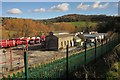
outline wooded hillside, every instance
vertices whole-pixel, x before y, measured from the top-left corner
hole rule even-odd
[[[120,32],[120,18],[118,15],[117,17],[113,16],[97,15],[85,15],[73,14],[69,14],[67,15],[66,15],[50,19],[44,20],[39,20],[27,19],[19,18],[3,17],[2,20],[2,37],[3,39],[10,38],[20,37],[25,36],[23,37],[34,36],[39,36],[44,33],[45,34],[46,34],[51,31],[62,31],[73,32],[71,33],[81,31],[88,32],[93,30],[97,30],[99,32],[106,32],[110,30]]]

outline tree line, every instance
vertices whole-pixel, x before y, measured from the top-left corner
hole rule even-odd
[[[23,37],[34,36],[41,36],[43,33],[46,34],[51,31],[64,31],[73,32],[75,31],[75,27],[68,23],[61,23],[57,24],[51,23],[37,22],[31,19],[14,18],[5,18],[4,20],[3,18],[2,25],[2,31],[3,29],[2,34],[3,38],[10,38],[21,37],[25,36]]]
[[[75,32],[79,32],[82,31],[87,32],[91,31],[96,30],[99,32],[104,32],[111,31],[120,32],[120,18],[118,15],[117,17],[111,16],[99,15],[100,16],[94,15],[96,16],[92,15],[91,16],[72,14],[74,15],[70,14],[72,15],[65,15],[65,18],[63,15],[61,18],[57,18],[57,19],[56,18],[45,20],[35,20],[31,19],[15,18],[10,18],[12,17],[6,18],[2,18],[2,37],[3,39],[6,38],[24,37],[33,36],[41,36],[43,33],[46,34],[51,31],[66,31],[71,33]],[[84,21],[85,23],[85,27],[81,27],[81,25],[76,26],[71,24],[72,23],[67,23],[70,22],[74,22],[77,18],[78,20],[76,22]],[[97,22],[97,25],[94,26],[90,24],[93,22]],[[56,20],[57,20],[61,19],[59,20],[62,20],[57,22]],[[93,18],[90,18],[91,17]],[[67,21],[69,22],[66,22]]]
[[[74,22],[83,21],[87,21],[100,22],[104,22],[109,21],[114,19],[115,20],[118,22],[120,21],[120,17],[116,16],[112,16],[100,15],[87,15],[73,14],[70,14],[62,16],[49,19],[48,19],[42,21],[51,22]],[[41,21],[41,20],[40,19],[40,21]]]
[[[97,26],[97,31],[99,32],[103,32],[106,33],[104,32],[112,31],[120,33],[120,22],[116,22],[115,20],[110,20],[112,21],[100,22]]]

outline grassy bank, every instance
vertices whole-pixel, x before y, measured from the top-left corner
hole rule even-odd
[[[120,44],[119,44],[114,51],[114,53],[118,54],[118,61],[112,65],[110,69],[107,74],[108,74],[108,78],[109,80],[113,80],[120,79]]]

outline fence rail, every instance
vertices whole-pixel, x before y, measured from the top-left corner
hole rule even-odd
[[[38,80],[41,79],[46,79],[57,78],[61,78],[62,75],[63,77],[66,73],[66,59],[65,57],[60,59],[59,59],[46,64],[36,66],[36,67],[28,69],[28,74],[29,72],[28,76],[29,74],[28,78],[37,78]],[[85,51],[80,51],[82,52],[79,52],[75,54],[69,56],[68,59],[68,71],[71,72],[78,69],[82,66],[85,65],[85,59],[84,54],[85,56]],[[96,48],[96,58],[102,55],[103,54],[107,53],[113,49],[120,41],[120,37],[118,38],[111,39],[109,40],[105,40],[108,42],[98,45]],[[88,49],[87,48],[86,55],[86,63],[88,64],[89,62],[94,60],[95,58],[95,48],[93,47]],[[11,77],[9,74],[7,79],[9,80],[11,78],[25,78],[25,72],[23,71],[19,72],[17,74],[13,74]],[[1,79],[4,80],[4,79],[7,80],[4,78]]]

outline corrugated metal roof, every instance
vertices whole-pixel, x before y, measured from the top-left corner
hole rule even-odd
[[[99,34],[94,34],[92,35],[98,36],[105,35],[106,37],[107,33],[97,33]]]
[[[95,38],[96,36],[95,35],[87,34],[83,34],[85,38]]]

